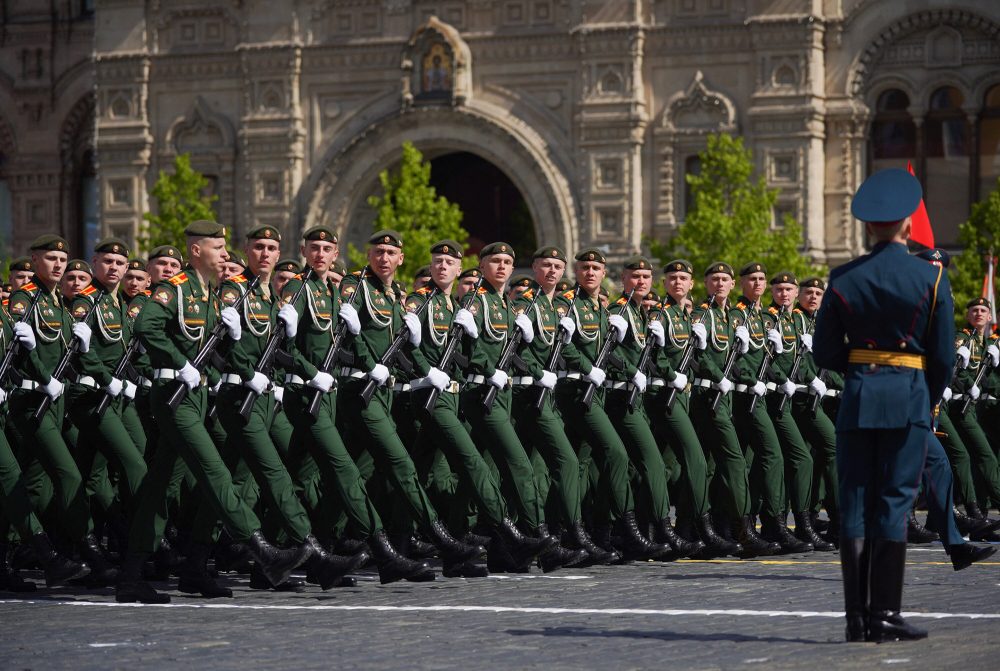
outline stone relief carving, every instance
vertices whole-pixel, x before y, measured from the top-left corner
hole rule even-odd
[[[416,104],[440,104],[461,105],[466,103],[472,96],[471,75],[471,50],[454,27],[441,21],[436,16],[432,16],[415,31],[404,49],[401,61],[401,101],[404,108]]]

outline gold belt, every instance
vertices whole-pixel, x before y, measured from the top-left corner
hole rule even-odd
[[[926,369],[926,356],[917,354],[861,349],[852,349],[849,353],[848,363],[904,367],[922,370]]]

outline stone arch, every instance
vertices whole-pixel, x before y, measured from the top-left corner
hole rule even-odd
[[[91,177],[96,166],[96,158],[93,153],[95,147],[96,111],[96,96],[92,91],[79,99],[68,112],[60,128],[59,141],[61,172],[59,183],[60,194],[58,219],[62,235],[68,239],[72,248],[79,249],[83,241],[83,231],[79,229],[84,213],[81,203],[81,189],[86,178]]]
[[[379,172],[399,160],[401,143],[408,140],[424,153],[470,152],[494,164],[508,176],[524,197],[536,227],[536,237],[541,242],[560,245],[570,251],[579,245],[578,206],[572,193],[569,180],[557,166],[544,141],[529,127],[483,103],[455,108],[443,107],[419,107],[390,114],[376,121],[349,141],[332,147],[300,194],[300,202],[307,203],[302,230],[318,225],[327,225],[341,235],[346,233],[356,212],[367,204],[363,201],[369,185],[376,183]]]

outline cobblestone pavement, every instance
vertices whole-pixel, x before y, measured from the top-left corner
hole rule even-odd
[[[0,592],[0,669],[212,668],[523,669],[745,669],[858,669],[997,668],[1000,651],[1000,561],[994,559],[954,573],[940,545],[910,546],[903,606],[916,624],[930,630],[930,639],[919,643],[844,644],[840,576],[836,553],[800,555],[757,561],[687,561],[567,570],[548,575],[502,576],[472,580],[439,578],[435,583],[379,585],[373,573],[361,572],[358,587],[321,591],[313,586],[294,594],[251,591],[245,579],[225,579],[235,592],[234,599],[207,601],[174,592],[171,606],[116,606],[111,589],[75,595],[72,590],[41,591],[27,599]]]

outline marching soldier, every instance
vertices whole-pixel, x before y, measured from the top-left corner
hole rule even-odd
[[[93,270],[87,262],[81,259],[73,259],[68,262],[66,269],[61,281],[60,288],[63,297],[68,304],[75,298],[78,293],[91,284],[93,277]]]
[[[9,263],[8,268],[8,281],[11,286],[12,292],[30,281],[34,273],[34,269],[32,261],[28,255],[16,258]]]

